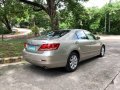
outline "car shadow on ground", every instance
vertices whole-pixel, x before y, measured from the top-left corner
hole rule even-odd
[[[55,77],[68,74],[72,74],[68,72],[64,69],[66,68],[57,68],[47,69],[41,68],[41,67],[30,64],[28,64],[24,66],[24,69],[29,70],[34,73],[40,75],[50,77]],[[77,70],[77,73],[79,71],[80,67],[86,65],[86,64],[91,62],[92,61],[96,60],[100,57],[93,57],[95,58],[88,59],[79,63]],[[75,70],[75,72],[76,72],[76,71]],[[73,71],[73,73],[74,73],[74,72]]]

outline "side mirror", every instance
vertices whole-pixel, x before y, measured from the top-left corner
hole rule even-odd
[[[96,36],[96,40],[99,40],[101,38],[98,36]]]

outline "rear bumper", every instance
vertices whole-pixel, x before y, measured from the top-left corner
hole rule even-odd
[[[46,56],[45,54],[41,54],[28,52],[25,50],[23,50],[23,58],[27,61],[31,63],[42,67],[51,68],[60,67],[64,67],[65,66],[67,62],[67,58],[66,55],[48,55]]]

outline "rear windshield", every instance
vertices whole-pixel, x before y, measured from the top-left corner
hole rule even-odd
[[[41,32],[41,35],[37,38],[42,39],[54,39],[59,38],[63,36],[69,32],[71,30],[63,30],[59,31],[53,31],[45,32]]]

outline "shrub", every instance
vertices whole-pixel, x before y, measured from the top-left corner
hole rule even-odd
[[[28,28],[30,25],[28,22],[20,22],[20,28]]]
[[[107,34],[119,35],[120,35],[120,30],[118,29],[114,29],[112,30]]]
[[[10,32],[10,31],[6,29],[6,28],[1,26],[0,29],[0,35],[3,34],[9,34]]]
[[[39,35],[39,29],[37,25],[35,25],[31,27],[31,29],[35,36]]]

